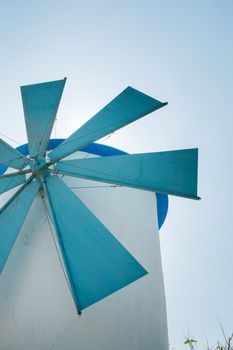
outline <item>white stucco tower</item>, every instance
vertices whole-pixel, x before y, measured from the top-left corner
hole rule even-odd
[[[64,176],[62,179],[123,245],[147,270],[148,274],[136,281],[84,310],[81,316],[78,316],[57,254],[52,235],[52,226],[41,198],[38,194],[20,232],[0,279],[0,349],[19,350],[35,349],[102,350],[116,349],[123,350],[133,349],[137,350],[168,349],[168,342],[165,297],[161,259],[155,193],[121,187],[112,187],[108,184]],[[7,192],[1,199],[1,206],[12,193]],[[81,157],[85,156],[84,152],[80,152]]]

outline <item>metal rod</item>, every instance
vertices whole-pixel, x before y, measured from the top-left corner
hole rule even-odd
[[[0,176],[0,180],[2,178],[4,178],[20,175],[22,175],[33,172],[29,169],[27,170],[23,170],[16,172],[10,173],[3,175]]]
[[[26,182],[26,183],[21,186],[18,191],[14,193],[10,199],[2,206],[0,210],[0,214],[4,211],[7,206],[20,194],[23,190],[35,177],[34,173],[33,175],[31,175],[29,179]]]
[[[89,180],[98,182],[102,182],[106,183],[115,184],[121,187],[125,187],[134,188],[141,190],[152,192],[169,195],[185,198],[195,200],[199,200],[202,198],[201,197],[194,195],[183,194],[177,193],[173,191],[162,191],[137,185],[133,185],[128,183],[122,184],[120,184],[120,181],[117,181],[105,179],[101,179],[100,177],[96,178],[89,175],[79,174],[75,174],[71,172],[67,171],[52,169],[48,169],[48,171],[54,174],[61,175],[65,175]]]

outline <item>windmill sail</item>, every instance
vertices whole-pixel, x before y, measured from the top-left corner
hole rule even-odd
[[[30,153],[31,157],[42,157],[45,155],[47,148],[52,129],[66,80],[67,79],[61,80],[24,86],[21,87],[22,100],[23,102],[25,120],[27,132]]]
[[[59,240],[61,243],[61,249],[65,261],[72,279],[71,283],[74,287],[77,306],[83,309],[91,305],[147,274],[146,270],[139,264],[136,260],[120,243],[97,218],[65,184],[56,176],[51,176],[46,179],[47,188],[58,230]]]
[[[2,271],[12,248],[21,228],[30,208],[33,201],[39,189],[40,184],[36,181],[33,181],[28,184],[23,189],[13,200],[9,202],[9,205],[5,206],[0,211],[0,272]]]
[[[17,174],[13,176],[6,176],[8,177],[0,176],[0,194],[5,192],[9,190],[26,182],[26,175],[24,174]]]
[[[6,165],[7,167],[11,167],[20,170],[22,169],[29,164],[29,160],[25,157],[19,152],[12,147],[7,143],[1,139],[0,140],[0,163]]]
[[[112,132],[117,130],[150,113],[166,105],[168,103],[163,103],[131,87],[128,87],[80,128],[69,137],[48,155],[52,161],[56,161],[67,156],[73,152],[77,151]]]
[[[58,162],[55,168],[59,173],[99,181],[137,188],[150,191],[159,192],[190,198],[198,199],[197,194],[197,171],[198,149],[187,149],[165,152],[149,153],[96,158],[85,159],[69,160]]]

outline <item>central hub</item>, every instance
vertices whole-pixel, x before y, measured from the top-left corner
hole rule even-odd
[[[30,167],[32,171],[32,173],[37,175],[41,174],[46,171],[47,167],[47,163],[46,163],[45,159],[41,158],[35,158],[30,161]]]

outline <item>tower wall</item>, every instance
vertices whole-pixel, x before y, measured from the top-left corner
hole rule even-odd
[[[0,349],[17,350],[37,349],[98,350],[168,350],[168,344],[165,296],[161,261],[155,194],[150,192],[122,187],[110,187],[106,184],[64,176],[63,180],[95,214],[110,231],[148,271],[147,275],[86,309],[82,313],[81,317],[77,315],[57,254],[51,232],[51,228],[40,195],[36,199],[24,224],[3,271],[0,277]]]

